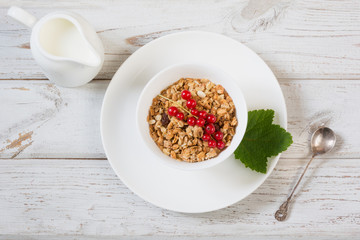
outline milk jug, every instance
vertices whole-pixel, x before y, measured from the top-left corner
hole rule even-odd
[[[80,16],[71,12],[56,12],[50,13],[37,21],[35,17],[26,11],[18,7],[11,7],[8,11],[8,15],[23,24],[32,29],[30,44],[31,50],[34,58],[51,82],[64,87],[76,87],[87,83],[93,79],[99,72],[104,62],[104,48],[96,32],[88,22]]]

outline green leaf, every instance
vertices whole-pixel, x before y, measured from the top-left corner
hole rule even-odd
[[[293,143],[291,134],[278,125],[272,124],[274,116],[274,110],[261,110],[248,111],[248,122],[246,131],[242,141],[234,153],[236,159],[240,159],[245,166],[257,172],[266,173],[267,167],[267,161],[268,157],[275,156],[284,151]]]

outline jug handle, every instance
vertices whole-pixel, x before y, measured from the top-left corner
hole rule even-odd
[[[30,28],[32,28],[35,24],[37,20],[33,15],[26,11],[21,8],[15,6],[11,6],[6,14],[16,20],[22,24]]]

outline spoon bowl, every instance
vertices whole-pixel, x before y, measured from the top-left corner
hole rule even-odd
[[[325,127],[319,127],[313,134],[311,140],[311,149],[314,155],[323,154],[332,150],[335,145],[336,140],[336,136],[334,132],[329,128]]]

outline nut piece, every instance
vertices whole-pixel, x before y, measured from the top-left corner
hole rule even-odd
[[[206,94],[202,91],[198,90],[200,91],[197,91],[197,95],[201,98],[205,98],[206,96]]]
[[[214,148],[210,148],[212,149],[206,154],[206,157],[207,159],[215,157],[217,154],[216,150]]]
[[[196,125],[193,129],[193,136],[196,138],[201,138],[203,135],[203,129],[201,127],[197,126]]]

